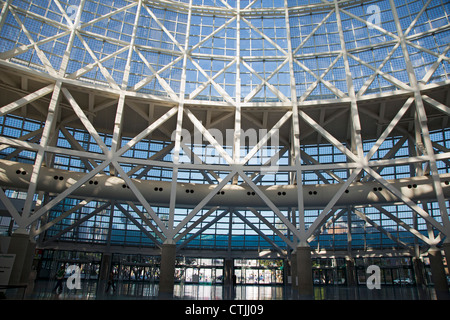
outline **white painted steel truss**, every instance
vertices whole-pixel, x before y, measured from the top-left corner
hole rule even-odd
[[[93,201],[99,200],[95,196],[84,199],[54,220],[46,220],[49,211],[79,188],[105,172],[118,177],[118,185],[124,184],[136,198],[136,202],[108,201],[46,241],[50,242],[108,208],[117,208],[159,247],[163,243],[177,242],[181,248],[221,219],[230,216],[239,219],[272,245],[277,252],[284,250],[240,211],[247,210],[291,248],[308,243],[346,213],[353,213],[412,253],[413,248],[372,220],[358,207],[335,208],[335,204],[354,182],[376,181],[411,209],[415,220],[422,218],[433,231],[427,236],[419,232],[415,223],[407,223],[380,205],[373,207],[428,246],[435,245],[450,235],[448,207],[437,162],[450,163],[450,150],[432,140],[429,127],[447,127],[450,113],[450,94],[448,80],[437,84],[430,81],[445,63],[450,63],[448,44],[441,53],[424,47],[419,40],[450,30],[448,24],[417,33],[410,33],[432,1],[428,0],[406,29],[402,25],[393,1],[389,2],[395,31],[389,31],[353,13],[351,9],[355,2],[341,1],[324,1],[319,5],[289,8],[286,0],[284,8],[262,9],[251,7],[259,1],[250,2],[245,8],[232,8],[224,0],[221,7],[206,7],[168,1],[129,1],[123,6],[95,16],[89,21],[83,21],[82,16],[87,9],[87,1],[80,0],[74,12],[64,1],[52,0],[44,15],[22,8],[10,0],[1,2],[0,28],[13,23],[27,42],[0,53],[1,83],[3,95],[0,116],[11,114],[43,120],[42,128],[18,137],[0,136],[1,150],[11,150],[4,160],[12,159],[25,149],[35,153],[33,169],[29,174],[27,195],[22,210],[16,208],[4,190],[0,190],[0,199],[20,229],[32,226],[32,235],[39,235]],[[290,163],[277,169],[290,174],[289,184],[297,184],[297,205],[289,209],[287,214],[275,205],[258,184],[270,162],[252,166],[252,161],[278,131],[281,147],[271,158],[289,152]],[[417,203],[380,175],[384,167],[411,166],[410,176],[431,175],[440,217],[431,215],[426,204]],[[42,166],[52,167],[55,154],[80,158],[87,170],[80,179],[69,181],[66,191],[52,196],[37,188]],[[182,204],[176,191],[180,170],[200,171],[212,187],[207,195],[180,221],[175,220],[176,210]],[[138,190],[138,180],[153,167],[168,168],[172,173],[167,221],[152,206],[152,198]],[[251,188],[255,196],[260,197],[279,223],[270,222],[260,211],[240,203],[234,208],[208,207],[208,202],[228,184],[241,184]],[[303,192],[302,176],[303,172],[314,172],[325,184],[340,183],[341,188],[309,224],[304,212],[309,202]],[[385,40],[368,48],[349,48],[342,21],[344,17],[373,30]],[[306,53],[302,51],[319,30],[326,25],[332,16],[335,21],[338,49],[325,52]],[[319,145],[327,142],[348,160],[340,163],[321,163],[300,148],[312,141]],[[130,158],[125,154],[144,139],[153,136],[173,142],[148,159]],[[221,159],[218,164],[205,162],[184,139],[183,130],[200,132],[203,139]],[[320,10],[324,14],[295,45],[292,22],[298,14]],[[209,42],[228,28],[235,32],[234,55],[212,53]],[[263,15],[280,19],[284,24],[285,42],[278,41],[257,24],[254,18]],[[193,30],[201,14],[221,17],[224,23],[213,27],[209,34],[191,44]],[[135,18],[130,26],[122,21],[120,33],[125,34],[124,27],[130,28],[124,40],[106,33],[102,35],[93,29],[128,14]],[[140,43],[139,26],[150,21],[166,44],[165,48]],[[275,55],[245,55],[244,32],[259,38]],[[417,77],[409,51],[411,47],[435,59],[421,79]],[[402,80],[383,70],[387,63],[400,52],[408,79]],[[98,152],[89,152],[68,129],[81,127],[98,147]],[[258,142],[244,152],[245,142],[240,136],[249,128],[265,129]],[[388,54],[375,64],[361,58],[360,51],[388,47]],[[381,160],[372,158],[390,136],[403,137]],[[58,31],[46,36],[28,28],[29,19],[51,26]],[[161,18],[160,10],[177,13],[185,28],[178,32],[169,21]],[[367,94],[375,80],[382,78],[393,87],[392,92]],[[58,66],[50,60],[48,46],[65,45]],[[317,57],[329,57],[330,64],[314,71],[305,61]],[[232,143],[226,147],[217,137],[215,127],[225,135],[225,129],[233,129]],[[298,70],[312,79],[304,91],[298,94]],[[354,65],[371,71],[356,88]],[[406,140],[413,144],[408,157],[395,158],[395,154]],[[288,90],[283,90],[271,80],[286,70]],[[74,70],[73,62],[75,49],[89,57]],[[338,66],[345,74],[341,86],[329,76]],[[333,99],[319,99],[313,95],[319,87],[334,95]],[[131,81],[136,58],[143,67],[141,77]],[[268,72],[255,67],[258,62],[277,65]],[[56,143],[61,132],[70,146],[61,148]],[[230,83],[221,80],[229,70],[233,70],[234,80]],[[249,87],[242,79],[244,75],[260,82]],[[221,61],[221,67],[207,69],[205,62]],[[376,139],[369,151],[363,149],[364,140]],[[99,49],[95,41],[114,46],[114,50]],[[208,88],[216,92],[205,101],[201,93]],[[193,69],[202,81],[195,82],[187,77]],[[348,178],[342,179],[335,169],[349,170]],[[102,83],[85,76],[94,72],[102,77]],[[265,89],[273,100],[257,100]],[[111,67],[111,63],[121,59],[123,66],[121,70]],[[61,17],[60,21],[47,15],[51,8]],[[165,63],[155,62],[155,56],[171,57]],[[151,82],[161,93],[144,90]],[[28,54],[36,56],[24,67],[24,57]],[[105,144],[103,132],[111,134],[111,143]],[[170,153],[173,161],[161,160]],[[132,215],[124,206],[128,206],[137,215]],[[189,157],[190,162],[182,161],[182,156]]]

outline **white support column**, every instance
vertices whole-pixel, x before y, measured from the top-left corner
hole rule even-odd
[[[70,27],[71,27],[69,40],[67,44],[66,51],[65,51],[63,56],[62,61],[59,72],[59,76],[61,77],[65,77],[65,73],[68,65],[71,52],[72,52],[73,44],[76,34],[78,26],[79,26],[83,9],[86,0],[81,0],[73,23],[69,20],[68,20]],[[65,18],[69,19],[67,16]]]
[[[302,178],[302,169],[300,151],[300,136],[299,113],[294,72],[293,61],[293,52],[291,39],[289,18],[288,1],[284,0],[285,12],[285,18],[287,38],[290,75],[290,85],[292,109],[292,131],[291,135],[292,147],[293,149],[291,153],[293,157],[293,164],[296,168],[297,196],[298,204],[297,208],[298,212],[298,228],[300,236],[298,240],[300,246],[305,246],[309,247],[307,240],[304,211],[303,187]]]
[[[446,201],[444,197],[442,187],[436,162],[436,159],[429,131],[428,129],[427,118],[421,93],[419,85],[415,75],[414,69],[408,53],[405,36],[402,29],[394,0],[389,0],[391,7],[391,12],[392,12],[402,50],[411,87],[413,91],[415,101],[417,118],[422,132],[423,141],[426,152],[429,158],[430,169],[433,180],[433,185],[436,195],[446,237],[445,243],[450,243],[450,221]]]
[[[416,109],[416,116],[417,120],[416,127],[420,125],[425,150],[429,158],[429,164],[434,188],[438,202],[443,225],[443,230],[446,237],[444,244],[445,254],[448,262],[450,259],[450,221],[448,211],[441,184],[434,151],[431,138],[429,133],[426,114],[420,89],[409,55],[405,37],[400,22],[394,0],[389,0],[397,31],[400,41],[410,83],[414,94]],[[433,247],[429,250],[429,254],[433,277],[437,291],[443,291],[446,299],[449,298],[448,286],[442,264],[442,257],[439,249]]]
[[[172,243],[175,236],[174,225],[176,198],[176,187],[177,183],[180,153],[181,148],[182,128],[184,109],[184,99],[186,87],[186,72],[188,55],[190,27],[191,27],[192,9],[192,0],[189,0],[189,10],[188,14],[186,34],[183,52],[183,66],[182,70],[180,88],[178,110],[175,137],[175,144],[173,154],[173,163],[174,165],[172,175],[171,192],[169,206],[168,237],[166,241]]]
[[[111,144],[111,151],[109,155],[112,159],[114,153],[116,153],[121,144],[121,137],[123,118],[124,111],[125,105],[125,94],[121,93],[118,100],[116,112],[115,116],[113,134]],[[115,169],[113,164],[111,162],[110,167],[110,173],[111,175],[115,175]]]
[[[364,161],[364,153],[362,144],[361,131],[361,127],[357,104],[356,95],[353,84],[352,76],[348,60],[348,55],[345,42],[339,8],[338,1],[334,0],[335,10],[340,41],[344,64],[348,94],[350,98],[351,102],[350,109],[351,116],[351,120],[352,138],[354,141],[357,156],[360,161]]]
[[[291,152],[293,159],[293,164],[296,169],[297,195],[298,207],[297,205],[298,215],[298,244],[295,250],[293,268],[297,269],[292,274],[293,288],[298,288],[298,293],[302,296],[312,297],[313,293],[312,265],[311,254],[311,249],[308,242],[304,211],[303,187],[302,176],[302,169],[300,151],[300,136],[299,113],[295,78],[293,64],[294,59],[291,39],[289,18],[288,1],[284,0],[285,12],[285,18],[287,38],[288,48],[288,54],[290,74],[290,85],[292,109],[292,119],[291,146],[293,149]]]
[[[52,97],[49,105],[47,117],[41,139],[40,143],[40,147],[37,153],[28,189],[27,196],[22,214],[22,219],[28,219],[31,215],[31,207],[34,195],[36,191],[37,183],[40,170],[43,163],[45,150],[49,142],[49,138],[55,127],[56,120],[59,104],[60,94],[62,85],[62,81],[57,81],[55,85]],[[20,227],[26,227],[25,225]]]
[[[138,0],[138,5],[136,10],[136,14],[132,33],[129,48],[127,60],[124,71],[124,75],[121,88],[122,90],[126,90],[127,89],[130,72],[130,70],[131,60],[134,48],[136,36],[137,29],[139,21],[141,8],[142,8],[142,0]]]
[[[15,258],[10,277],[9,282],[10,285],[17,285],[29,282],[29,276],[32,265],[36,243],[30,239],[30,236],[27,230],[20,228],[15,230],[11,237],[7,252],[9,254],[14,254]]]
[[[165,242],[167,243],[162,244],[161,251],[160,275],[159,280],[159,290],[158,294],[160,299],[168,299],[172,298],[174,290],[174,281],[176,257],[176,245],[173,243],[169,243]]]
[[[241,126],[242,118],[241,99],[242,101],[241,92],[241,79],[240,72],[241,68],[240,37],[240,29],[241,21],[240,4],[241,3],[237,2],[236,17],[236,61],[235,102],[234,138],[233,145],[233,159],[235,164],[240,163],[241,141]],[[237,184],[238,180],[238,174],[233,179],[233,184]],[[229,214],[232,215],[233,211]]]

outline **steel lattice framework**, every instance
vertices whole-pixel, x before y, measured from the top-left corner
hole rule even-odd
[[[395,248],[413,256],[443,242],[450,234],[448,209],[450,156],[448,117],[450,113],[450,6],[445,0],[322,1],[203,1],[197,0],[175,1],[116,1],[78,0],[27,1],[11,0],[0,1],[1,134],[0,199],[18,228],[31,229],[31,235],[40,236],[41,246],[58,246],[57,240],[74,240],[85,226],[91,244],[131,244],[158,249],[164,243],[177,243],[178,248],[270,250],[282,255],[299,245],[318,244],[325,233],[336,241],[342,225],[346,230],[343,245],[333,242],[332,249],[368,249],[366,228],[364,246],[356,245],[356,220],[377,231],[375,249]],[[125,240],[130,225],[141,240],[134,243]],[[259,244],[252,246],[245,234],[255,235]],[[249,142],[251,129],[256,132],[257,141]]]

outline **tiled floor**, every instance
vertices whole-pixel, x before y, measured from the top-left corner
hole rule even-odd
[[[53,292],[55,281],[37,280],[33,292],[24,294],[23,289],[11,289],[6,292],[7,298],[17,299],[48,300],[149,300],[158,299],[158,284],[143,282],[117,282],[115,291],[105,292],[106,283],[92,280],[85,280],[81,282],[81,289],[69,289],[66,285],[61,293],[57,294]],[[240,285],[230,288],[226,288],[221,285],[185,284],[175,284],[173,299],[194,300],[295,300],[300,298],[289,286],[272,286]],[[370,290],[364,286],[353,287],[339,286],[315,286],[314,291],[314,300],[370,300],[374,299],[381,300],[436,300],[436,295],[434,290],[431,286],[420,290],[415,286],[385,286],[378,290]]]

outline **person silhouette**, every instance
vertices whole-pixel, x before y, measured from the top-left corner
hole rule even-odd
[[[59,270],[57,271],[56,276],[57,282],[54,289],[53,288],[53,292],[58,293],[58,289],[60,289],[60,294],[63,290],[63,282],[65,274],[65,269],[64,265],[61,265]]]
[[[108,285],[107,286],[106,291],[107,293],[112,285],[113,291],[114,293],[116,290],[114,279],[114,273],[112,270],[109,275]]]

